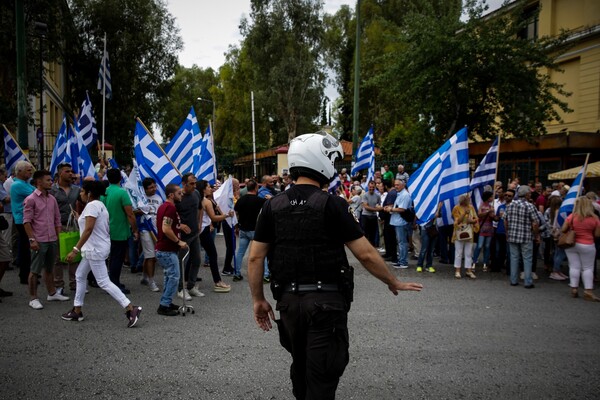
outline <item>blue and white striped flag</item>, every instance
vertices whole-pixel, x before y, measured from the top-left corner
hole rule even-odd
[[[23,160],[28,161],[27,158],[23,152],[20,147],[6,127],[3,124],[4,138],[4,156],[6,169],[9,175],[17,162]]]
[[[469,169],[468,136],[466,128],[462,128],[429,157],[417,171],[413,173],[408,182],[408,190],[413,200],[418,224],[425,223],[434,218],[439,203],[448,200],[455,201],[456,197],[469,191]]]
[[[62,163],[67,161],[65,160],[67,152],[68,143],[67,130],[67,121],[66,116],[63,116],[63,121],[59,130],[55,143],[53,150],[50,167],[50,172],[53,178],[57,171],[57,166]]]
[[[206,131],[201,143],[200,154],[200,160],[199,162],[200,168],[197,175],[197,179],[206,180],[211,185],[216,184],[216,173],[214,151],[213,140],[210,128],[210,125]]]
[[[96,172],[95,167],[81,134],[75,126],[75,134],[77,146],[77,161],[76,163],[78,171],[77,173],[80,175],[82,182],[85,177],[91,176],[98,180],[98,177]],[[72,167],[75,171],[75,162],[72,162]]]
[[[559,226],[562,226],[569,215],[572,213],[577,196],[580,192],[580,188],[583,183],[584,177],[586,173],[587,162],[581,169],[570,188],[561,205],[557,217],[557,222]]]
[[[66,152],[64,160],[65,163],[69,163],[71,166],[74,174],[80,174],[79,159],[79,148],[78,139],[73,130],[70,124],[67,127],[67,145]]]
[[[98,131],[97,133],[96,122],[93,113],[92,106],[91,102],[89,98],[89,95],[86,91],[86,98],[83,103],[81,107],[81,111],[78,119],[76,127],[82,139],[84,144],[88,150],[95,144],[97,143]]]
[[[498,156],[498,139],[497,137],[476,170],[471,181],[470,187],[470,191],[473,191],[473,200],[478,210],[482,201],[483,188],[487,185],[493,186],[495,182]]]
[[[191,172],[197,175],[200,169],[200,145],[202,138],[194,109],[192,106],[186,119],[176,134],[167,146],[165,150],[168,156],[182,174]]]
[[[173,165],[169,159],[139,120],[136,123],[134,142],[135,157],[139,170],[140,178],[151,177],[156,181],[157,187],[157,193],[163,200],[166,200],[165,191],[166,186],[171,183],[181,184],[181,176],[179,172]]]
[[[105,89],[105,95],[106,99],[112,99],[112,85],[108,52],[105,47],[103,56],[101,62],[98,75],[98,82],[97,87],[101,92]],[[105,87],[103,86],[105,82]]]
[[[363,139],[355,155],[355,159],[351,169],[351,176],[356,176],[362,169],[368,169],[367,183],[373,180],[375,168],[375,160],[374,133],[374,129],[372,126],[366,135]]]
[[[330,183],[329,182],[328,192],[331,194],[335,194],[336,191],[338,187],[342,184],[341,180],[337,171],[337,169],[334,170],[334,175]]]

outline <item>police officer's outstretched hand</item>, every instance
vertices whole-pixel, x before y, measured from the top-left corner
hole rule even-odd
[[[272,308],[270,304],[267,300],[254,301],[254,318],[257,324],[261,329],[265,331],[269,331],[272,327],[271,320],[275,321],[275,316]]]
[[[398,295],[398,291],[421,291],[423,287],[423,285],[418,283],[406,282],[401,282],[397,280],[391,284],[388,285],[389,290],[395,295]]]

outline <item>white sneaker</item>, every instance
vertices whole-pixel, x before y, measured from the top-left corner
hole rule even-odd
[[[148,284],[149,288],[152,292],[159,292],[160,290],[160,289],[154,281],[150,281]]]
[[[38,298],[34,299],[29,302],[29,306],[34,309],[39,310],[44,308]]]
[[[188,292],[191,296],[198,297],[204,297],[205,295],[205,294],[195,287],[191,288],[193,289],[188,290]]]
[[[184,289],[184,290],[178,292],[178,297],[183,299],[185,294],[185,300],[187,301],[191,301],[192,299],[192,298],[187,290]]]
[[[520,280],[524,280],[524,272],[520,272],[519,278]]]
[[[47,301],[68,301],[69,299],[69,297],[63,295],[57,290],[54,295],[48,295],[47,297]]]
[[[532,272],[532,278],[533,280],[537,280],[539,279],[538,275],[534,272]]]

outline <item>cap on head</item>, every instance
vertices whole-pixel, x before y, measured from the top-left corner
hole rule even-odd
[[[305,176],[315,180],[321,184],[328,183],[333,177],[335,172],[334,163],[336,159],[343,158],[343,150],[339,141],[329,134],[323,131],[314,133],[304,134],[293,139],[290,143],[288,153],[288,159],[290,174],[294,180],[301,176]]]

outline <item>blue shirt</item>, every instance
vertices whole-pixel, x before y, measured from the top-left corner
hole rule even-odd
[[[394,203],[393,208],[398,208],[407,209],[411,207],[412,200],[407,190],[403,189],[402,191],[398,193],[396,199]],[[403,226],[409,224],[401,217],[400,213],[395,212],[391,214],[390,225],[395,226]]]
[[[20,179],[15,177],[14,182],[11,187],[11,205],[15,224],[23,224],[23,213],[24,201],[27,196],[34,192],[35,188],[30,184]]]

